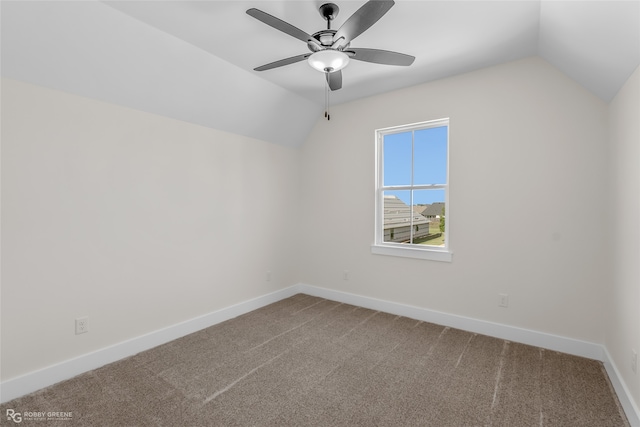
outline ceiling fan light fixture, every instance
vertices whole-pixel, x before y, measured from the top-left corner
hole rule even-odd
[[[349,64],[349,56],[344,52],[333,49],[325,49],[313,53],[308,59],[309,65],[320,72],[333,72],[341,70]]]

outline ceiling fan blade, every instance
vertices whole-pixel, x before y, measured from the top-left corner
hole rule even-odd
[[[344,51],[346,54],[354,53],[354,55],[349,55],[351,59],[367,62],[389,65],[408,66],[414,62],[415,58],[414,56],[404,54],[396,52],[376,49],[358,48],[350,48]]]
[[[267,13],[255,8],[251,8],[246,11],[247,14],[272,27],[298,39],[306,43],[314,38],[312,36],[292,25]]]
[[[396,3],[392,0],[370,0],[347,19],[347,20],[338,30],[334,36],[334,42],[332,46],[335,50],[346,45],[369,28],[381,18]]]
[[[308,58],[312,53],[308,53],[306,54],[299,55],[292,57],[283,59],[258,67],[254,68],[255,71],[263,71],[291,64],[302,61]]]
[[[339,69],[338,71],[325,73],[326,77],[329,87],[332,91],[338,90],[342,88],[342,73]]]

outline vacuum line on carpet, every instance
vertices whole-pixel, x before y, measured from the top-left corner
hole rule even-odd
[[[315,302],[315,303],[301,309],[296,311],[296,312],[291,313],[291,316],[295,315],[314,306],[324,302],[326,302],[326,300],[322,300]]]
[[[474,334],[470,336],[470,337],[462,351],[455,365],[455,368],[457,368],[461,361],[465,353],[469,346],[469,345],[473,339],[473,338],[477,336],[477,334]]]
[[[290,351],[292,349],[288,349],[277,355],[243,375],[222,389],[217,391],[212,395],[205,399],[204,403],[206,404],[215,399],[220,395],[224,393],[230,389],[238,383],[263,367],[270,364],[282,356]]]
[[[435,342],[431,344],[426,354],[426,357],[429,358],[432,356],[436,346],[439,344],[443,336],[447,333],[450,328],[448,327],[444,327],[438,336]]]
[[[500,357],[498,369],[496,376],[496,380],[494,390],[493,398],[491,408],[494,409],[497,399],[497,397],[500,386],[501,379],[503,366],[504,364],[506,351],[508,347],[509,341],[504,341],[503,348]]]
[[[369,368],[369,371],[372,371],[388,357],[391,356],[394,351],[399,347],[404,344],[412,338],[408,335],[403,341],[396,343],[392,349],[387,353],[380,358],[373,366]],[[422,323],[424,323],[421,321],[417,321],[415,325],[412,326],[412,329],[416,328],[416,327]],[[395,321],[401,317],[400,315],[393,320]]]
[[[372,371],[376,368],[402,344],[398,343],[394,345],[394,346],[389,352],[381,356],[377,362],[372,366],[368,369],[368,371]]]
[[[503,366],[505,362],[505,357],[509,343],[509,341],[504,341],[503,347],[500,356],[498,368],[496,375],[496,379],[495,383],[493,397],[489,417],[490,417],[488,426],[493,426],[494,412],[497,400],[498,392],[499,391],[502,378],[502,374]]]
[[[319,318],[325,316],[329,312],[330,312],[339,306],[334,306],[328,310],[304,322],[285,331],[272,337],[261,343],[247,350],[249,352],[261,347],[270,342],[305,325]]]
[[[341,340],[342,339],[348,335],[360,326],[367,322],[369,319],[380,313],[378,310],[360,322],[352,328],[347,332],[341,336],[337,338],[337,340]]]

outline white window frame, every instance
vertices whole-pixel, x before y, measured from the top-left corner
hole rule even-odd
[[[411,124],[385,128],[376,130],[375,135],[376,162],[375,169],[375,223],[374,244],[370,247],[373,254],[396,256],[447,262],[451,262],[453,253],[450,247],[450,233],[449,233],[451,213],[449,201],[449,130],[450,122],[449,118],[438,119]],[[438,127],[447,126],[447,148],[446,183],[434,185],[420,185],[384,186],[384,174],[383,142],[386,135]],[[445,247],[440,247],[407,243],[385,242],[383,238],[384,191],[403,190],[422,190],[424,189],[443,189],[445,193],[445,210],[446,214],[445,229]],[[413,214],[410,221],[413,228]]]

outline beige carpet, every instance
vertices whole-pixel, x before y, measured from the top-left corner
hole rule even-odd
[[[600,362],[515,343],[300,294],[290,298],[2,405],[2,425],[14,425],[5,416],[7,408],[23,414],[31,412],[71,412],[69,419],[45,421],[23,419],[20,425],[155,426],[240,426],[263,425],[300,426],[578,426],[583,427],[628,426],[627,421]]]

